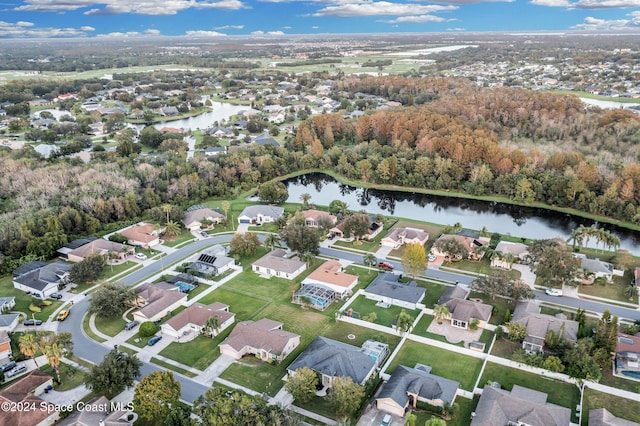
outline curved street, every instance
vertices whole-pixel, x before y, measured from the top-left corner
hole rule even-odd
[[[96,363],[100,363],[111,348],[90,338],[83,332],[82,319],[86,314],[88,307],[88,298],[85,298],[73,305],[73,321],[59,322],[58,331],[72,333],[74,344],[74,354],[80,358]],[[165,267],[173,264],[203,249],[216,244],[228,243],[234,234],[225,234],[195,241],[125,276],[119,280],[127,285],[132,286],[162,272]],[[557,297],[549,296],[541,291],[535,291],[536,298],[545,302],[576,308],[582,308],[593,312],[602,313],[605,309],[609,309],[613,315],[632,320],[640,320],[640,311],[592,301],[567,297]],[[182,399],[187,402],[192,403],[209,388],[179,373],[174,373],[175,378],[181,383]],[[424,277],[454,283],[469,284],[474,278],[473,276],[434,269],[425,270]],[[352,262],[362,262],[362,254],[355,253],[329,248],[320,248],[320,254],[326,256]],[[156,371],[162,371],[162,368],[150,363],[144,362],[140,372],[144,376]],[[402,272],[401,262],[388,260],[394,266],[394,270]]]

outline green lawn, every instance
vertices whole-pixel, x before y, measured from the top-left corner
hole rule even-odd
[[[396,335],[385,333],[346,322],[337,321],[323,331],[320,335],[328,338],[359,347],[367,340],[374,340],[388,345],[391,353],[399,343],[401,339],[399,335]],[[351,336],[355,338],[352,339],[348,338]]]
[[[229,284],[228,282],[226,285],[213,291],[199,301],[201,304],[210,304],[215,302],[219,302],[228,305],[230,311],[236,314],[236,321],[243,321],[252,318],[256,312],[260,311],[270,303],[267,299],[255,297],[248,294],[239,292],[227,287]]]
[[[460,382],[460,386],[466,390],[472,391],[477,377],[479,375],[482,364],[482,360],[448,351],[439,348],[410,341],[405,341],[404,345],[392,362],[386,373],[393,373],[397,365],[403,365],[413,368],[418,363],[424,364],[432,367],[432,373],[446,378]]]
[[[95,319],[95,324],[97,329],[103,333],[109,336],[113,337],[123,330],[126,323],[122,318],[122,316],[108,318],[97,316]]]
[[[409,310],[393,305],[388,308],[383,308],[375,306],[378,301],[369,299],[363,296],[360,296],[348,307],[354,311],[354,312],[359,314],[359,318],[363,319],[366,316],[370,315],[371,313],[375,313],[377,317],[374,323],[390,327],[394,321],[403,310],[405,311],[415,319],[419,313],[419,310]]]
[[[478,403],[479,399],[477,396],[473,399],[469,399],[458,396],[454,403],[458,405],[459,409],[458,413],[451,419],[446,422],[447,426],[468,426],[470,422],[472,413],[475,409]],[[429,410],[420,411],[422,403],[418,405],[418,411],[412,411],[417,416],[416,425],[424,425],[434,414]],[[432,407],[436,410],[438,408]]]
[[[457,262],[444,262],[443,266],[460,270],[476,274],[485,274],[490,275],[493,273],[494,269],[490,267],[490,260],[488,257],[484,257],[480,262],[464,260]],[[514,270],[509,270],[508,273],[511,279],[515,280],[521,277],[520,271]]]
[[[197,287],[190,291],[189,290],[188,296],[188,300],[191,300],[211,287],[207,284],[204,284],[200,282]]]
[[[584,393],[583,404],[583,408],[582,425],[588,425],[588,416],[589,410],[601,408],[605,408],[616,416],[634,422],[640,422],[640,402],[627,399],[620,396],[601,392],[587,388]]]
[[[188,377],[196,377],[196,374],[193,373],[189,371],[176,366],[172,364],[166,362],[155,357],[151,357],[151,362],[164,368],[168,370],[176,372]]]
[[[51,305],[43,308],[41,312],[34,313],[32,317],[32,313],[29,309],[29,306],[32,302],[32,297],[24,292],[14,288],[11,275],[8,275],[0,278],[0,294],[3,297],[15,297],[16,306],[13,311],[25,313],[30,318],[40,319],[40,320],[44,321],[48,320],[49,316],[62,305],[62,302],[54,300],[49,300],[53,303]]]
[[[623,277],[614,276],[612,283],[607,283],[603,285],[598,284],[597,280],[595,284],[589,285],[579,285],[579,293],[581,294],[605,298],[627,303],[638,303],[637,297],[634,297],[632,301],[626,296],[624,294],[624,290],[629,286],[634,274],[633,269],[629,268],[625,272]]]
[[[567,383],[554,380],[517,369],[507,367],[493,363],[488,362],[486,366],[482,377],[479,383],[479,387],[489,382],[499,382],[504,389],[511,390],[514,384],[535,390],[547,393],[548,397],[547,402],[571,409],[575,415],[575,406],[579,403],[579,391],[577,386]]]
[[[61,382],[61,384],[54,385],[55,391],[67,391],[83,384],[84,382],[84,372],[64,363],[60,363],[59,367]],[[40,367],[41,371],[50,375],[55,378],[57,377],[52,367],[48,364]]]
[[[438,341],[464,347],[464,342],[455,343],[451,343],[442,335],[429,332],[427,330],[434,318],[432,315],[425,314],[411,332],[412,334],[432,339]]]
[[[609,367],[602,372],[603,377],[600,381],[601,384],[632,392],[636,393],[640,393],[640,382],[632,380],[614,376],[613,375]]]
[[[203,371],[214,361],[219,357],[220,353],[218,346],[230,333],[233,326],[231,326],[214,338],[207,337],[201,335],[190,341],[185,343],[173,342],[160,352],[159,355],[169,358],[180,363]]]
[[[165,242],[162,244],[169,247],[174,247],[185,242],[194,240],[196,238],[189,231],[183,230],[181,234],[170,240],[165,238]]]
[[[438,301],[447,288],[447,286],[440,284],[428,281],[418,279],[416,282],[419,287],[426,288],[426,293],[424,298],[422,302],[427,308],[433,308],[433,306],[437,304]]]
[[[130,269],[131,269],[131,273],[132,272],[138,269],[142,268],[142,265],[136,262],[128,261],[118,265],[109,265],[105,266],[103,271],[98,281],[110,280],[109,279],[121,273]]]
[[[477,299],[481,299],[483,303],[493,306],[493,311],[489,323],[495,325],[499,325],[503,323],[506,312],[508,309],[512,314],[515,306],[510,300],[495,296],[495,299],[491,299],[482,293],[474,292],[470,292],[469,298]]]
[[[90,316],[89,315],[85,315],[82,321],[83,330],[87,336],[93,340],[94,340],[101,343],[106,341],[106,339],[104,339],[95,334],[91,329],[89,324],[89,320]]]

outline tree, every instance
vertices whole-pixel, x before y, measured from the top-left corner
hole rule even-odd
[[[419,243],[410,243],[405,245],[401,260],[404,271],[411,275],[415,279],[417,275],[422,275],[426,269],[428,264],[426,251],[423,245]]]
[[[369,230],[371,225],[370,220],[368,215],[364,213],[356,213],[346,218],[344,221],[343,231],[345,235],[358,240],[367,234]]]
[[[24,333],[19,340],[19,346],[20,352],[24,355],[33,359],[37,368],[38,366],[35,356],[39,349],[39,340],[35,333]]]
[[[141,337],[149,337],[154,335],[159,329],[157,325],[150,321],[145,321],[140,325],[138,333]]]
[[[119,316],[132,306],[135,301],[136,297],[135,291],[131,288],[120,282],[107,282],[102,285],[93,293],[89,302],[89,307],[88,312],[101,317],[107,317],[111,318]]]
[[[330,202],[329,207],[329,211],[330,213],[335,215],[339,213],[344,215],[347,211],[348,206],[347,205],[344,201],[340,200],[334,200]]]
[[[202,330],[204,334],[208,334],[212,337],[216,335],[218,332],[220,326],[219,319],[218,315],[213,315],[206,320],[204,326]]]
[[[485,294],[494,300],[496,295],[514,299],[515,302],[533,298],[534,294],[529,286],[519,280],[513,283],[507,271],[493,271],[491,275],[484,275],[479,277],[471,283],[471,287],[472,291],[476,291]]]
[[[267,234],[263,242],[263,244],[271,250],[273,250],[275,246],[279,244],[280,242],[280,238],[278,234],[270,233],[268,234]]]
[[[299,196],[299,199],[302,203],[304,208],[308,207],[310,201],[312,197],[311,196],[309,193],[304,193]]]
[[[231,208],[229,201],[225,200],[221,202],[221,208],[223,211],[227,220],[229,220],[229,216],[230,206]],[[233,221],[232,222],[233,224]]]
[[[285,388],[293,397],[295,401],[304,404],[310,402],[315,397],[319,382],[317,373],[307,367],[296,369],[292,374],[290,374],[285,384]]]
[[[579,273],[580,260],[573,257],[571,251],[563,241],[552,239],[550,240],[536,240],[530,247],[530,255],[533,262],[531,268],[538,278],[549,287],[561,287],[565,285],[576,287],[580,281],[577,280]]]
[[[615,352],[617,339],[618,323],[618,317],[611,315],[610,311],[607,308],[602,314],[600,319],[596,327],[596,332],[593,338],[594,345],[596,349],[601,348],[605,349],[610,354]]]
[[[326,398],[329,403],[334,409],[337,414],[345,417],[350,416],[356,412],[362,401],[364,399],[365,393],[364,387],[358,384],[354,383],[351,377],[346,376],[344,377],[337,377],[333,380],[332,387],[328,390]]]
[[[316,229],[308,227],[304,225],[295,223],[291,223],[280,231],[280,237],[287,245],[291,249],[299,254],[307,252],[315,254],[319,254],[319,247],[320,239],[318,231]]]
[[[175,380],[172,373],[168,371],[156,371],[143,378],[134,390],[133,404],[135,412],[144,420],[152,424],[161,424],[164,419],[169,415],[171,408],[179,403],[181,386],[179,382]]]
[[[547,356],[543,362],[542,367],[552,372],[562,373],[563,372],[565,368],[561,361],[558,357],[554,356]]]
[[[286,187],[282,182],[278,181],[272,181],[262,184],[258,189],[258,196],[261,202],[266,202],[272,204],[279,204],[283,203],[287,200],[289,196],[288,191]]]
[[[406,312],[403,308],[397,318],[396,325],[396,329],[403,333],[408,332],[413,324],[414,318],[410,314]]]
[[[261,244],[256,234],[252,232],[247,232],[244,234],[235,234],[232,238],[229,245],[231,253],[237,254],[241,256],[250,256],[256,253],[257,249]]]
[[[180,234],[182,230],[182,226],[178,223],[174,221],[168,221],[165,226],[165,228],[163,232],[163,235],[170,239],[174,238]]]
[[[438,324],[442,324],[444,320],[449,318],[451,314],[447,306],[443,304],[439,305],[435,304],[433,311],[434,317]]]
[[[405,415],[405,417],[404,426],[415,426],[417,418],[418,417],[414,414],[410,412]]]
[[[161,132],[152,126],[147,126],[141,130],[139,136],[139,140],[141,144],[149,147],[154,149],[160,146],[163,141],[163,136]]]
[[[85,375],[85,383],[87,387],[97,394],[105,394],[109,399],[132,386],[139,375],[142,362],[134,355],[130,355],[124,352],[120,351],[116,348],[107,353],[100,363],[91,367],[90,372]]]
[[[60,363],[64,355],[64,351],[62,345],[56,342],[48,344],[42,346],[42,351],[46,358],[48,362],[54,370],[57,378],[58,383],[62,383],[61,380],[59,368]]]
[[[528,331],[525,325],[513,321],[505,324],[508,330],[509,340],[516,341],[522,340],[527,337]]]
[[[425,426],[446,426],[446,421],[440,418],[434,416],[430,416],[432,417],[426,421]]]
[[[308,251],[301,254],[300,257],[301,260],[306,263],[307,267],[309,267],[315,258],[315,255],[312,253]]]
[[[440,238],[434,243],[433,247],[441,253],[443,253],[448,260],[460,259],[464,259],[468,257],[469,250],[465,246],[463,243],[454,238]]]
[[[101,275],[104,269],[106,263],[104,257],[98,254],[89,254],[83,261],[73,264],[70,269],[69,274],[69,278],[73,283],[80,284],[85,284],[97,280]]]
[[[372,253],[366,253],[363,257],[363,262],[364,264],[370,266],[368,267],[373,267],[377,262],[377,257]]]

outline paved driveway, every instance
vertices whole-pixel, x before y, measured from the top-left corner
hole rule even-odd
[[[196,381],[204,384],[211,385],[215,379],[219,377],[229,366],[235,362],[235,359],[228,355],[222,354],[211,364],[207,368],[202,374],[194,379]]]

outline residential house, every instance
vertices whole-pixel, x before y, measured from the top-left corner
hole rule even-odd
[[[179,114],[179,110],[174,106],[168,106],[160,109],[160,113],[165,116],[172,116],[177,115]]]
[[[471,422],[471,426],[495,426],[516,425],[539,426],[569,426],[571,422],[571,409],[552,404],[547,402],[548,394],[519,386],[514,384],[511,392],[491,386],[485,386]]]
[[[368,215],[369,219],[370,226],[366,234],[362,237],[368,240],[373,240],[383,229],[383,223],[377,220],[377,217],[373,215]],[[330,233],[339,238],[346,240],[350,240],[353,238],[349,235],[345,235],[344,231],[344,227],[345,221],[342,221],[334,227],[330,229]]]
[[[204,153],[206,157],[215,156],[223,154],[227,152],[227,148],[226,146],[223,146],[219,147],[208,147],[204,149]]]
[[[488,246],[490,239],[485,237],[480,237],[479,235],[469,232],[462,231],[461,233],[451,234],[442,234],[431,249],[431,252],[437,256],[441,256],[445,257],[449,254],[442,252],[437,249],[437,241],[444,239],[452,239],[461,243],[468,251],[468,259],[474,261],[478,261],[482,259],[485,253],[484,247]]]
[[[13,310],[16,304],[15,299],[15,297],[11,296],[9,297],[0,297],[0,313],[5,313],[9,311]]]
[[[328,260],[303,280],[301,289],[294,293],[292,302],[298,304],[303,304],[308,303],[312,307],[319,310],[325,310],[334,300],[344,298],[351,294],[351,290],[358,284],[358,276],[341,272],[342,264],[336,260]]]
[[[187,294],[180,291],[179,287],[168,283],[164,283],[152,284],[147,283],[135,288],[136,296],[136,305],[140,308],[133,313],[133,318],[141,323],[147,321],[158,321],[179,307],[185,305],[187,300]]]
[[[405,228],[399,227],[391,230],[381,241],[382,246],[389,247],[396,249],[400,248],[403,244],[416,243],[421,245],[425,245],[430,235],[422,230],[408,227]]]
[[[416,282],[412,281],[408,283],[404,283],[400,282],[400,276],[389,273],[384,273],[378,275],[373,281],[365,290],[365,297],[369,299],[377,300],[382,303],[399,306],[410,309],[424,308],[424,305],[420,303],[426,294],[426,290],[422,287],[418,287]]]
[[[306,226],[313,228],[317,228],[318,224],[319,218],[323,217],[328,219],[332,225],[336,225],[337,217],[327,212],[313,209],[308,210],[303,210],[302,213],[305,219]]]
[[[160,235],[163,230],[158,228],[152,224],[145,223],[141,223],[124,229],[117,233],[128,239],[128,244],[145,249],[148,249],[156,245],[160,244]]]
[[[205,134],[218,138],[231,138],[235,137],[235,135],[232,129],[223,127],[215,126],[211,128],[210,128],[205,131]]]
[[[277,146],[279,147],[280,145],[277,141],[277,140],[272,137],[258,137],[252,140],[252,142],[257,144],[258,145],[263,146],[268,145]]]
[[[47,402],[39,397],[48,387],[52,387],[53,383],[53,378],[38,369],[35,369],[12,384],[0,391],[0,404],[4,407],[6,403],[10,406],[33,407],[37,409],[8,410],[6,409],[0,410],[0,424],[9,426],[47,426],[51,425],[59,419],[59,413],[55,405]]]
[[[570,320],[563,314],[558,314],[554,316],[540,313],[540,306],[536,301],[519,302],[514,310],[512,317],[512,321],[526,326],[528,334],[522,344],[523,349],[529,352],[542,352],[544,348],[545,340],[549,331],[553,331],[555,335],[573,343],[577,341],[578,325],[577,321]]]
[[[226,249],[220,245],[215,245],[199,254],[196,260],[187,267],[188,272],[201,277],[221,274],[227,271],[235,264],[235,260],[233,258],[226,256]]]
[[[601,260],[597,258],[580,254],[574,254],[574,256],[580,260],[580,268],[584,271],[585,275],[590,274],[595,278],[599,278],[604,277],[607,281],[611,281],[614,276],[623,276],[624,272],[623,270],[618,270],[614,268],[613,264]]]
[[[493,308],[492,306],[479,302],[465,299],[453,298],[444,304],[450,312],[450,322],[452,326],[460,328],[467,329],[475,322],[478,328],[484,328],[488,322],[491,316]]]
[[[640,336],[636,336],[619,333],[617,339],[615,361],[615,373],[618,375],[634,379],[640,379]]]
[[[284,208],[276,206],[266,205],[254,205],[248,206],[239,214],[238,221],[241,224],[260,224],[273,222],[277,219],[282,216],[284,212]]]
[[[202,221],[208,221],[214,224],[218,224],[226,220],[226,216],[221,212],[215,209],[213,209],[200,205],[196,205],[188,208],[182,219],[182,222],[189,231],[196,231],[202,229]]]
[[[306,263],[301,261],[297,256],[287,257],[287,253],[282,249],[275,249],[261,258],[255,261],[252,265],[252,269],[253,271],[269,278],[273,276],[292,280],[306,269]]]
[[[335,378],[340,377],[350,377],[354,383],[363,384],[373,375],[375,371],[382,363],[389,353],[388,345],[368,339],[361,347],[351,345],[323,337],[317,337],[287,368],[289,374],[293,374],[297,369],[305,367],[309,368],[320,375],[322,386],[327,388],[331,387]]]
[[[493,255],[491,259],[491,268],[511,269],[513,263],[524,261],[529,254],[527,245],[521,243],[502,241],[500,241],[496,247]]]
[[[69,271],[72,264],[60,261],[48,264],[46,262],[43,266],[39,266],[42,262],[30,262],[14,270],[13,284],[16,289],[31,293],[37,297],[46,298],[52,293],[58,291],[58,285],[63,286],[69,284]],[[17,270],[27,270],[26,272],[16,276]],[[28,270],[30,266],[35,266],[34,270]]]
[[[11,313],[7,314],[0,314],[0,331],[4,331],[8,333],[13,332],[19,323],[19,319],[20,315],[17,313]]]
[[[623,419],[615,416],[611,413],[605,408],[601,408],[597,409],[593,409],[589,411],[588,426],[640,426],[640,423],[635,422]]]
[[[75,412],[57,424],[59,426],[132,426],[137,418],[136,414],[128,410],[116,409],[112,410],[112,407],[121,408],[104,396],[100,396],[92,399],[85,404],[82,409]],[[125,406],[120,407],[125,409]]]
[[[115,259],[124,260],[134,249],[130,246],[115,242],[103,239],[93,239],[71,250],[70,246],[74,247],[75,246],[74,242],[56,251],[71,262],[80,262],[82,261],[91,254],[97,254],[103,256],[107,259],[111,254]]]
[[[12,357],[11,340],[7,331],[1,330],[0,333],[0,365],[7,361]]]
[[[283,330],[283,324],[266,318],[264,318],[256,322],[252,321],[246,321],[238,323],[234,328],[228,337],[224,340],[220,346],[221,353],[231,356],[235,359],[239,359],[246,355],[252,354],[265,361],[272,362],[282,362],[300,343],[300,336]]]
[[[442,407],[445,403],[453,405],[460,383],[455,381],[431,374],[431,367],[419,364],[414,368],[398,365],[389,379],[382,387],[375,400],[378,409],[397,416],[404,417],[405,413],[410,406],[414,409],[419,401],[433,406]]]
[[[192,339],[202,333],[207,320],[212,317],[217,317],[218,323],[218,329],[207,331],[212,337],[217,335],[234,323],[235,319],[235,314],[229,311],[229,306],[221,303],[215,303],[207,305],[199,303],[194,303],[176,315],[165,323],[160,326],[163,333],[176,339],[189,335]]]
[[[439,299],[437,304],[440,305],[446,304],[448,302],[453,299],[467,299],[470,293],[470,289],[465,285],[458,284],[453,287],[448,286]]]
[[[33,146],[33,149],[44,158],[47,159],[59,152],[59,148],[57,145],[49,144],[38,144],[40,145]]]

